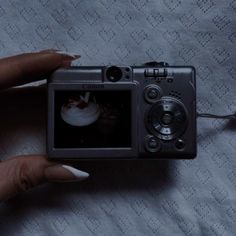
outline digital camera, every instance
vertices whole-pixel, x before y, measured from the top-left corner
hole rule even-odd
[[[47,139],[47,152],[50,159],[72,159],[76,160],[99,159],[191,159],[196,156],[196,101],[195,68],[190,66],[170,66],[166,63],[151,62],[141,66],[87,66],[72,67],[65,69],[59,69],[52,74],[48,81],[48,116]]]

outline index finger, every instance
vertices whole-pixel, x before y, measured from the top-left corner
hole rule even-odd
[[[65,65],[68,65],[68,63],[77,58],[64,54],[58,53],[48,50],[48,51],[33,53],[28,53],[10,57],[6,58],[0,59],[0,89],[4,89],[38,80],[44,79],[45,76],[54,70]]]

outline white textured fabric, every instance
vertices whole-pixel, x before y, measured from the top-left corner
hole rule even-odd
[[[90,180],[82,183],[42,186],[0,206],[0,235],[22,235],[26,236],[39,235],[136,235],[236,235],[236,123],[219,120],[198,119],[198,158],[190,161],[159,161],[155,163],[145,162],[80,163],[79,167],[91,173]],[[79,65],[123,64],[139,64],[153,60],[166,61],[173,65],[194,65],[197,71],[197,83],[198,111],[203,112],[212,112],[222,114],[236,112],[236,0],[125,0],[121,1],[113,0],[64,0],[12,0],[6,1],[0,0],[0,56],[4,56],[49,48],[56,48],[82,55]],[[41,89],[25,90],[14,93],[1,94],[0,104],[1,108],[0,153],[2,158],[17,154],[36,153],[45,152],[45,91]]]

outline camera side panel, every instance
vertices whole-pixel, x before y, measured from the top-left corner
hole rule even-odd
[[[195,69],[191,67],[136,67],[133,74],[134,80],[137,80],[140,84],[140,89],[139,94],[143,94],[139,98],[139,117],[140,115],[139,130],[140,138],[139,136],[140,157],[149,159],[164,159],[168,158],[173,159],[190,159],[196,157],[196,96],[195,73]]]

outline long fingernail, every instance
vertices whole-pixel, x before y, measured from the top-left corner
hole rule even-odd
[[[67,165],[62,165],[62,167],[69,171],[77,178],[85,178],[89,177],[89,174],[88,173],[75,168]]]
[[[55,53],[59,50],[55,49],[47,49],[39,51],[39,53]]]
[[[89,175],[88,173],[77,169],[71,166],[65,165],[53,165],[55,166],[48,167],[45,171],[45,176],[49,182],[70,182],[81,181],[89,177]]]
[[[81,56],[76,53],[69,52],[65,51],[59,51],[61,50],[55,52],[59,54],[60,54],[73,58],[75,60],[81,57]]]

